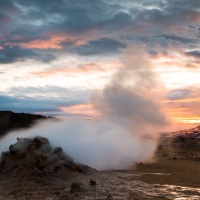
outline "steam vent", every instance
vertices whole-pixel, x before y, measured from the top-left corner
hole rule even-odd
[[[8,173],[13,172],[17,173],[22,170],[29,170],[26,172],[33,173],[38,172],[38,174],[47,173],[53,171],[57,171],[63,168],[67,168],[72,170],[76,170],[82,172],[84,171],[84,167],[75,163],[68,155],[64,153],[61,147],[53,148],[51,147],[49,142],[47,138],[41,137],[36,137],[32,139],[28,138],[17,138],[17,143],[9,146],[9,151],[2,153],[0,163],[0,172]]]
[[[19,200],[28,199],[34,200],[43,199],[55,200],[66,199],[79,199],[83,194],[85,186],[90,187],[90,179],[94,180],[94,175],[97,171],[85,165],[75,163],[68,155],[64,153],[61,147],[52,148],[47,138],[42,137],[31,138],[17,138],[17,142],[9,147],[9,151],[2,153],[0,161],[0,200],[12,200],[21,199]]]

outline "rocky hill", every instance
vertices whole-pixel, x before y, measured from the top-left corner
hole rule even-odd
[[[174,137],[189,139],[200,139],[200,125],[199,125],[195,127],[190,129],[185,130],[181,130],[173,132],[167,133],[162,134],[163,137],[172,137],[176,138]]]
[[[48,119],[50,117],[41,116],[43,115],[38,115],[23,113],[16,113],[9,111],[0,111],[0,137],[7,133],[9,131],[21,128],[26,128],[30,127],[38,120],[44,119]]]
[[[191,129],[186,130],[182,130],[169,133],[164,133],[161,135],[160,142],[157,153],[166,156],[170,158],[179,159],[177,158],[191,160],[200,161],[200,125],[196,127]]]

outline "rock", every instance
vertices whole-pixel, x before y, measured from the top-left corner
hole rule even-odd
[[[53,199],[84,199],[87,191],[85,186],[87,183],[87,189],[89,188],[88,180],[93,176],[96,171],[88,166],[76,163],[64,152],[61,147],[52,148],[48,140],[40,136],[32,138],[17,138],[16,143],[11,145],[10,150],[2,153],[0,160],[0,199],[46,199],[51,197]],[[15,194],[12,192],[14,191],[18,192]],[[91,190],[96,188],[90,187]]]
[[[79,171],[83,171],[82,167],[75,163],[73,161],[68,155],[64,153],[61,147],[58,147],[54,149],[50,146],[49,140],[43,137],[37,136],[39,137],[31,138],[17,138],[17,142],[16,143],[11,145],[8,152],[3,152],[1,156],[0,163],[0,171],[5,171],[9,172],[19,167],[26,169],[38,169],[39,171],[47,169],[48,170],[49,169],[53,171],[57,171],[61,168],[65,166],[69,166],[70,165],[72,170]],[[39,174],[41,173],[37,173],[35,174]]]
[[[96,181],[94,179],[90,179],[90,184],[94,186],[96,185]]]
[[[71,184],[70,193],[74,193],[83,192],[84,190],[84,188],[83,188],[81,183],[79,182],[74,182]]]
[[[63,149],[60,147],[56,147],[53,152],[55,154],[59,154],[63,152]]]

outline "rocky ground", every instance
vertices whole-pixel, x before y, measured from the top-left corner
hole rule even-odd
[[[155,157],[155,162],[146,164],[140,163],[131,169],[118,171],[103,171],[99,172],[85,165],[75,163],[68,155],[64,153],[60,147],[53,149],[50,145],[48,139],[40,137],[29,139],[18,138],[16,144],[11,145],[8,152],[2,154],[0,164],[0,199],[5,200],[21,200],[25,199],[32,200],[60,200],[69,199],[73,200],[92,199],[121,199],[136,200],[157,199],[161,200],[170,199],[180,199],[184,200],[188,199],[195,200],[200,199],[200,172],[199,174],[200,166],[200,140],[188,138],[184,139],[181,137],[163,137]]]

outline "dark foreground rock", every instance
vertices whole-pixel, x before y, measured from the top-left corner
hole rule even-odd
[[[80,171],[80,168],[83,168],[83,166],[80,166],[74,163],[72,159],[68,155],[64,153],[61,147],[58,147],[54,149],[51,147],[49,142],[47,138],[41,137],[36,137],[31,139],[29,138],[17,138],[17,143],[13,144],[15,145],[10,145],[9,150],[8,152],[3,152],[1,156],[0,165],[0,171],[4,173],[10,172],[8,173],[14,172],[18,173],[18,171],[23,170],[27,170],[27,172],[32,172],[30,171],[38,172],[38,174],[47,173],[45,172],[52,171],[57,171],[62,168],[69,168],[75,170]],[[83,169],[82,169],[83,172],[85,170]]]
[[[31,114],[25,113],[16,113],[9,111],[0,111],[0,137],[4,135],[8,132],[16,129],[27,128],[31,127],[33,125],[39,120],[53,119],[51,118],[53,117],[47,117],[40,115]]]
[[[47,138],[42,137],[38,137],[32,138],[17,138],[17,142],[9,146],[9,151],[2,153],[0,161],[0,199],[48,199],[46,198],[54,199],[76,199],[80,192],[84,192],[84,187],[90,186],[89,181],[97,171],[85,165],[75,163],[72,158],[62,151],[62,147],[52,148]]]

